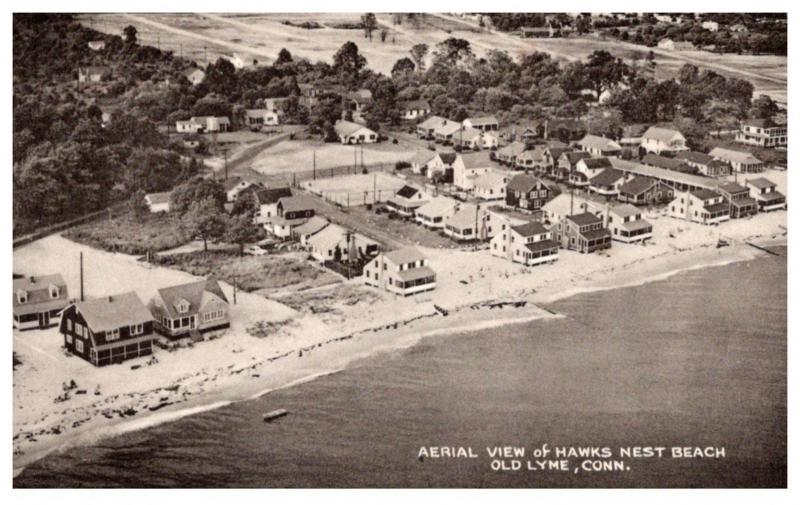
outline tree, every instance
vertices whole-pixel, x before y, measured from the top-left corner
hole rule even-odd
[[[243,213],[242,215],[234,216],[227,219],[226,228],[224,234],[224,241],[238,245],[240,256],[243,254],[245,244],[257,241],[260,236],[260,229],[253,221],[252,217]]]
[[[137,222],[142,222],[149,212],[149,209],[145,200],[145,192],[140,189],[133,193],[133,194],[129,200],[129,209]]]
[[[380,30],[380,38],[382,43],[385,43],[386,39],[388,35],[388,30],[384,28]]]
[[[291,54],[286,48],[282,48],[279,52],[276,60],[274,65],[280,65],[294,62]]]
[[[458,38],[450,37],[437,45],[433,53],[433,64],[438,65],[451,70],[473,59],[474,57],[470,44],[467,40]]]
[[[752,102],[752,107],[750,111],[751,116],[756,118],[770,120],[779,112],[779,108],[777,104],[770,96],[762,94]]]
[[[123,29],[123,33],[125,38],[125,44],[129,46],[135,46],[137,43],[137,36],[138,32],[136,28],[132,25],[128,25]]]
[[[586,83],[595,91],[596,97],[599,100],[603,91],[610,89],[626,79],[630,72],[628,66],[621,59],[616,58],[606,51],[602,50],[596,50],[590,54],[585,68]]]
[[[193,236],[203,240],[204,246],[204,252],[208,251],[207,241],[211,239],[216,239],[222,237],[226,228],[226,220],[223,213],[216,202],[213,198],[205,198],[207,199],[194,201],[181,218],[181,224],[184,229]]]
[[[422,73],[425,69],[425,59],[428,53],[429,49],[428,45],[423,43],[418,43],[413,46],[410,50],[411,57],[415,64],[417,69]]]
[[[182,214],[188,211],[192,204],[196,202],[212,200],[218,210],[222,211],[226,198],[224,187],[220,182],[212,179],[198,177],[178,186],[171,192],[170,205],[171,210],[177,214]]]
[[[371,42],[373,31],[377,29],[377,21],[376,17],[374,13],[367,13],[361,16],[362,23],[365,33],[365,38],[368,38]]]
[[[396,61],[391,71],[392,77],[396,79],[405,74],[409,73],[413,73],[415,69],[415,65],[413,61],[408,57],[404,57]]]
[[[347,84],[355,84],[358,78],[360,71],[366,66],[367,62],[365,57],[359,53],[358,46],[351,41],[347,41],[334,55],[333,71]]]

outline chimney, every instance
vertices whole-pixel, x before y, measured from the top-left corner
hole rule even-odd
[[[114,301],[113,296],[109,295],[108,298],[108,302],[111,303]]]
[[[36,280],[34,276],[32,274],[29,278],[30,283],[32,283],[32,284],[36,282]]]

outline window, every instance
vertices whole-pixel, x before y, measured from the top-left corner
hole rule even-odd
[[[78,352],[84,352],[84,348],[83,343],[81,340],[76,340],[75,343],[75,347]]]
[[[138,324],[134,325],[130,325],[130,334],[131,336],[138,335],[142,334],[144,332],[143,325],[144,324]]]
[[[120,336],[120,332],[119,328],[117,328],[106,332],[106,341],[111,342],[109,341],[114,341],[119,340]]]
[[[27,292],[21,290],[17,292],[18,303],[24,304],[22,303],[27,303],[28,299],[28,295]]]
[[[50,294],[51,298],[55,299],[59,297],[60,295],[60,288],[57,286],[50,286]]]
[[[71,319],[67,319],[66,322],[66,327],[69,332],[73,331],[73,323]]]
[[[73,342],[73,338],[70,334],[66,334],[66,341],[68,344],[72,344]]]
[[[83,327],[80,323],[76,322],[75,323],[75,328],[74,333],[79,336],[83,336]]]

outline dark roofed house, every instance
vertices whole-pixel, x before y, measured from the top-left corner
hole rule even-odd
[[[37,328],[46,328],[58,324],[61,311],[68,305],[68,293],[66,284],[60,274],[23,277],[13,280],[13,327],[22,330]]]
[[[768,211],[782,209],[786,209],[786,200],[784,195],[776,190],[777,185],[771,181],[763,177],[757,177],[746,181],[746,184],[750,191],[751,196],[756,200],[760,211]]]
[[[391,197],[387,201],[387,207],[398,214],[408,217],[414,216],[415,210],[427,203],[429,199],[425,193],[414,187],[409,185],[404,185]]]
[[[302,225],[315,215],[314,201],[303,195],[293,195],[295,196],[281,197],[276,204],[276,215],[269,219],[269,223],[265,224],[265,228],[278,238],[290,238],[294,227]]]
[[[619,186],[617,197],[621,202],[637,205],[650,205],[669,202],[673,199],[674,191],[671,187],[656,179],[644,176],[638,175]]]
[[[64,337],[64,345],[69,352],[82,358],[96,366],[102,366],[152,354],[153,324],[151,313],[134,292],[126,293],[73,303],[63,310],[59,331]]]
[[[589,189],[597,194],[605,196],[613,196],[617,195],[619,186],[625,182],[625,176],[622,171],[612,168],[607,168],[589,180]]]
[[[710,177],[716,177],[730,175],[731,171],[731,166],[723,161],[715,159],[708,154],[695,151],[683,151],[676,154],[675,158],[688,165],[696,168],[702,175]]]
[[[149,308],[153,318],[155,330],[159,333],[171,339],[227,328],[230,326],[229,309],[229,303],[217,280],[200,280],[185,284],[159,289],[156,296],[150,301]]]
[[[741,218],[756,214],[758,210],[758,204],[756,200],[750,196],[749,189],[735,182],[723,182],[718,187],[719,192],[723,195],[730,205],[730,218]]]
[[[556,242],[560,243],[561,247],[582,253],[589,253],[610,248],[612,239],[610,231],[604,227],[603,219],[589,212],[585,212],[577,214],[568,215],[555,225]]]
[[[534,176],[525,174],[518,174],[511,178],[507,185],[506,194],[506,205],[519,209],[534,212],[538,212],[552,196],[550,187],[540,179]]]
[[[515,262],[530,266],[557,261],[559,244],[552,239],[552,232],[539,222],[531,221],[524,224],[503,227],[492,239],[490,243],[490,251],[492,255],[503,257]]]

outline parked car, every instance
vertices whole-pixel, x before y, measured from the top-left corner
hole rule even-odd
[[[244,253],[249,255],[258,256],[263,255],[267,253],[268,252],[257,245],[249,245],[244,248]]]

